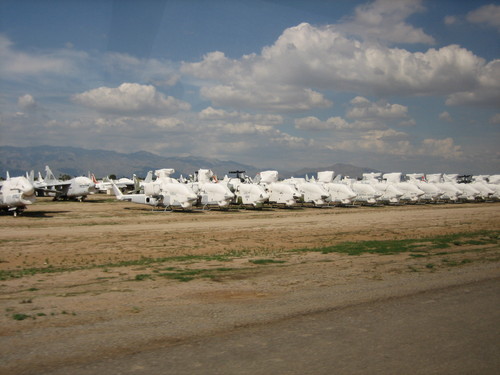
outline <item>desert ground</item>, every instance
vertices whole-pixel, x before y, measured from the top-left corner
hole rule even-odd
[[[450,287],[485,281],[498,281],[500,277],[500,203],[435,204],[373,207],[330,207],[326,208],[199,210],[191,212],[158,212],[144,206],[118,201],[106,195],[94,195],[84,202],[54,202],[49,198],[40,198],[20,216],[0,215],[0,374],[40,374],[175,345],[245,327],[250,327],[342,307],[387,300]]]

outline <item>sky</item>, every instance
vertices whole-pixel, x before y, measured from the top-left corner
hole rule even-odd
[[[345,0],[214,0],[210,1],[182,0],[0,0],[0,145],[24,147],[43,145],[80,147],[125,152],[147,151],[163,156],[196,156],[229,160],[269,169],[297,170],[306,167],[319,168],[344,163],[386,171],[429,173],[459,173],[492,174],[500,172],[500,2],[448,0],[383,0],[367,1]]]

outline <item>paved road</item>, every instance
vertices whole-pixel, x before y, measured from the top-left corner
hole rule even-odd
[[[136,354],[83,365],[61,368],[52,374],[269,374],[500,374],[500,281],[496,279],[421,293],[415,295],[361,304],[302,316],[267,324],[239,328],[219,335],[189,340],[151,351],[141,352],[141,347]]]

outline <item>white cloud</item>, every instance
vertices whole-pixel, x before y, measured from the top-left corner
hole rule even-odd
[[[124,83],[116,88],[102,87],[84,92],[73,96],[73,101],[77,103],[102,112],[125,113],[151,111],[174,113],[183,110],[189,110],[191,106],[187,103],[166,95],[157,91],[155,87],[150,85],[142,85],[134,83]]]
[[[200,119],[210,121],[253,122],[251,123],[270,125],[270,126],[279,125],[283,123],[283,118],[281,115],[261,114],[251,114],[238,111],[234,111],[230,112],[222,109],[216,109],[210,106],[201,111],[198,115]]]
[[[495,28],[500,32],[500,5],[491,4],[489,5],[485,5],[475,10],[468,13],[466,17],[467,21],[474,23],[485,24],[488,26]]]
[[[201,95],[216,105],[240,108],[248,107],[264,110],[304,110],[327,107],[333,105],[319,90],[347,91],[367,95],[448,95],[477,88],[481,77],[488,74],[489,64],[469,51],[456,45],[451,45],[422,52],[412,52],[398,48],[390,48],[375,44],[349,39],[334,26],[316,27],[305,23],[286,29],[273,45],[263,48],[261,54],[246,55],[237,60],[227,58],[221,51],[206,55],[201,62],[182,64],[182,72],[205,80],[201,89]]]
[[[397,104],[392,104],[382,101],[374,104],[365,98],[359,96],[350,101],[351,106],[346,115],[348,118],[361,119],[371,119],[375,118],[382,119],[404,119],[408,117],[408,108],[405,106]]]
[[[473,105],[498,107],[500,104],[500,60],[493,60],[477,72],[476,84],[468,90],[458,90],[458,92],[451,94],[446,101],[446,105]]]
[[[17,103],[19,107],[23,110],[28,111],[35,109],[37,106],[37,104],[33,96],[29,94],[22,95],[24,96],[19,97]]]
[[[426,139],[419,143],[415,144],[410,142],[408,134],[391,129],[384,130],[370,130],[359,134],[355,137],[347,138],[336,140],[325,146],[328,149],[339,151],[362,152],[366,152],[381,155],[394,155],[404,157],[426,157],[430,156],[448,160],[460,160],[463,155],[461,147],[454,144],[453,138],[439,139]]]
[[[457,17],[456,16],[448,15],[450,16],[445,16],[444,21],[445,25],[449,26],[452,25],[457,24],[459,21]]]
[[[462,157],[463,153],[460,146],[454,144],[453,138],[439,139],[432,139],[430,138],[423,141],[419,149],[417,150],[419,155],[423,155],[440,157],[446,159],[459,159]]]
[[[295,122],[295,128],[303,130],[336,130],[345,129],[349,127],[349,123],[340,117],[329,117],[326,121],[322,121],[316,117],[312,116],[308,116],[308,117],[296,119]]]
[[[71,50],[59,50],[44,54],[36,53],[26,53],[15,49],[13,43],[5,36],[0,34],[0,56],[3,56],[0,60],[0,75],[5,78],[11,78],[47,74],[66,75],[75,71],[77,59],[84,59],[87,55],[84,53]]]
[[[339,25],[339,29],[355,35],[360,35],[366,40],[386,41],[392,43],[416,43],[435,44],[434,38],[426,33],[420,28],[415,28],[404,21],[411,15],[425,11],[421,0],[376,0],[376,1],[356,7],[354,16],[350,17]]]
[[[450,114],[446,111],[443,112],[439,114],[439,119],[440,119],[447,122],[452,122],[453,120]]]

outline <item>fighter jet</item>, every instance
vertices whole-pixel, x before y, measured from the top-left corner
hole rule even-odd
[[[0,210],[8,212],[12,212],[15,217],[18,213],[22,213],[26,208],[26,206],[35,202],[35,188],[26,177],[23,176],[11,178],[7,172],[7,179],[0,182]]]
[[[96,192],[95,184],[90,178],[83,176],[73,178],[67,181],[56,179],[49,166],[45,166],[46,175],[39,187],[36,187],[37,192],[41,195],[52,196],[56,200],[61,199],[65,200],[72,199],[76,199],[82,202],[87,196]]]

